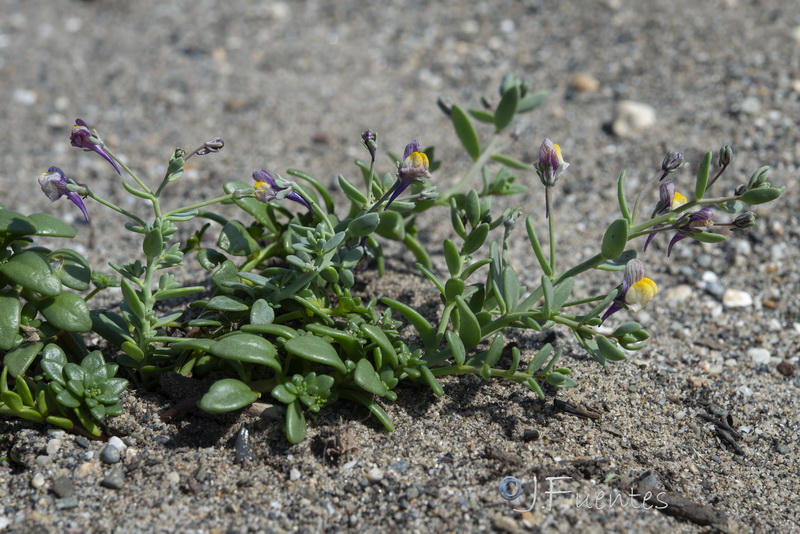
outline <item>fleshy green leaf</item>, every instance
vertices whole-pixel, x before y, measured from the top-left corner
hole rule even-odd
[[[275,315],[274,309],[263,299],[257,299],[252,305],[250,312],[250,320],[251,324],[270,324],[274,321]]]
[[[46,258],[63,285],[71,289],[79,291],[88,290],[92,275],[91,270],[87,261],[82,255],[75,251],[70,249],[59,249],[48,254]]]
[[[494,116],[494,123],[496,128],[496,132],[499,133],[509,125],[515,116],[520,96],[519,87],[514,85],[510,90],[505,91],[500,102],[497,107]]]
[[[250,236],[244,226],[239,221],[230,221],[223,226],[218,239],[217,244],[221,249],[230,254],[236,256],[246,256],[254,253],[260,250],[258,243]]]
[[[713,156],[713,152],[707,152],[698,169],[696,178],[695,199],[698,201],[702,199],[705,193],[709,176],[711,161]]]
[[[617,258],[624,252],[628,236],[628,220],[624,218],[614,220],[604,234],[601,250],[601,258],[608,260],[613,260]]]
[[[412,324],[419,334],[426,348],[431,349],[435,343],[435,333],[433,328],[426,318],[417,312],[416,310],[405,304],[396,300],[384,297],[380,301],[390,308],[398,312],[402,315]]]
[[[213,342],[208,351],[215,356],[228,360],[266,365],[280,372],[282,367],[276,358],[277,351],[274,345],[262,337],[253,334],[238,332]]]
[[[384,357],[392,368],[396,368],[399,364],[396,352],[390,341],[383,330],[377,326],[368,324],[362,324],[360,328],[368,337],[380,347]]]
[[[14,345],[16,340],[19,335],[19,329],[21,313],[21,305],[17,291],[12,289],[0,291],[0,350],[9,351]]]
[[[491,155],[492,159],[510,168],[521,170],[533,171],[535,168],[532,164],[524,162],[509,156],[500,153],[496,153]]]
[[[463,343],[458,335],[453,330],[446,330],[445,335],[452,356],[458,366],[464,365],[466,358],[466,350]]]
[[[296,400],[288,405],[285,418],[285,433],[288,441],[293,444],[301,442],[306,437],[306,422],[300,404],[300,400]]]
[[[740,196],[738,200],[746,204],[755,205],[766,203],[775,200],[782,194],[786,187],[777,188],[771,187],[760,187],[746,192],[741,196]]]
[[[18,235],[18,236],[35,234],[36,228],[34,221],[28,217],[14,211],[5,209],[0,209],[0,234],[5,235]],[[73,235],[64,237],[74,237],[75,234],[73,229]]]
[[[234,411],[249,405],[256,401],[259,397],[259,393],[255,392],[245,383],[235,379],[229,378],[217,381],[213,384],[199,402],[198,407],[209,413],[224,413]]]
[[[370,235],[377,227],[380,221],[380,214],[372,212],[362,215],[352,220],[348,225],[347,230],[349,234],[355,237],[364,237]]]
[[[466,151],[474,161],[477,160],[481,152],[480,143],[474,127],[468,115],[458,105],[453,105],[451,111],[451,118],[455,131]]]
[[[61,291],[61,283],[46,260],[36,252],[28,250],[14,256],[7,262],[0,267],[0,274],[4,275],[14,283],[41,294],[49,296],[58,295]]]
[[[284,346],[285,350],[289,353],[310,361],[331,366],[343,374],[347,374],[347,368],[332,345],[327,341],[315,335],[303,335],[287,340]]]
[[[44,346],[42,341],[23,345],[8,353],[4,356],[3,365],[7,367],[10,375],[14,377],[24,375],[31,364]]]
[[[543,90],[527,94],[525,97],[521,98],[517,106],[517,113],[519,114],[531,111],[542,104],[547,99],[548,92]]]
[[[86,302],[77,294],[70,292],[63,292],[58,295],[53,297],[48,297],[39,302],[39,309],[41,313],[48,322],[57,329],[72,332],[88,332],[92,327],[92,319]]]
[[[381,381],[380,377],[368,359],[360,359],[357,365],[354,374],[354,380],[359,387],[370,393],[380,396],[384,396],[387,391],[386,387]]]

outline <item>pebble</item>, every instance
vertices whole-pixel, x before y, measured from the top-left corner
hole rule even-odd
[[[651,127],[656,123],[656,113],[654,108],[646,104],[628,100],[618,102],[616,110],[616,114],[611,127],[614,134],[621,137],[633,137],[638,133]]]
[[[761,109],[761,104],[757,97],[747,97],[739,103],[738,107],[738,111],[745,114],[750,115],[756,115],[760,113]]]
[[[74,440],[76,444],[85,449],[89,449],[91,445],[91,443],[89,439],[83,436],[77,435],[79,436],[75,436]]]
[[[573,90],[581,92],[596,92],[600,86],[599,80],[590,74],[582,72],[575,72],[570,79],[570,86]]]
[[[734,289],[725,289],[722,299],[723,305],[730,308],[745,307],[753,306],[753,297],[748,293],[742,290]]]
[[[705,282],[704,287],[705,291],[713,297],[718,300],[723,300],[725,293],[725,288],[721,282],[717,281],[711,282]]]
[[[103,449],[100,456],[101,460],[105,463],[109,464],[113,464],[119,462],[121,458],[121,453],[120,449],[112,445],[108,444]]]
[[[62,445],[62,440],[53,438],[49,440],[46,446],[46,451],[49,456],[55,455],[60,449]]]
[[[128,446],[120,438],[116,436],[112,436],[108,441],[107,444],[116,448],[123,453]]]
[[[166,474],[165,479],[167,483],[172,484],[178,484],[180,481],[180,474],[174,471],[170,471],[170,472]]]
[[[367,476],[367,480],[372,483],[376,483],[383,479],[384,475],[383,471],[377,467],[373,467],[368,471]]]
[[[497,515],[493,520],[493,525],[496,530],[503,532],[513,533],[520,531],[519,527],[514,519],[506,515]]]
[[[122,468],[116,468],[111,470],[107,476],[103,478],[100,484],[104,487],[111,489],[119,489],[123,487],[125,480],[125,474]]]
[[[35,474],[31,481],[31,486],[36,489],[38,489],[44,486],[46,481],[43,475],[39,474]]]
[[[680,302],[688,300],[692,298],[694,294],[694,289],[690,286],[686,284],[681,284],[681,285],[670,287],[664,293],[664,299],[675,302]]]
[[[60,510],[70,509],[78,507],[80,503],[79,502],[77,497],[73,496],[59,499],[55,501],[55,507]]]
[[[769,364],[771,360],[771,354],[769,350],[761,347],[756,347],[748,349],[747,353],[753,363],[758,364]]]
[[[291,481],[295,481],[300,479],[302,475],[301,474],[299,470],[293,467],[290,471],[289,478]]]
[[[754,393],[752,389],[744,385],[737,387],[737,393],[738,393],[746,397],[752,397]]]
[[[778,372],[785,376],[793,376],[796,371],[796,366],[792,363],[787,360],[784,360],[777,365]]]
[[[411,486],[406,492],[406,498],[413,501],[413,500],[418,498],[420,495],[420,491],[418,487],[416,486]]]
[[[70,478],[66,476],[59,476],[53,480],[52,485],[52,491],[61,498],[67,498],[71,497],[75,495],[75,491],[74,487]]]

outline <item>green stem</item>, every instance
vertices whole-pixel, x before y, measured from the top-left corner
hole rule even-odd
[[[140,188],[144,191],[148,193],[153,194],[153,192],[127,165],[110,150],[103,144],[101,146],[106,153],[119,164],[121,168],[125,170],[128,175],[131,176]]]
[[[187,206],[179,208],[174,209],[166,212],[162,215],[166,218],[173,214],[191,211],[192,210],[201,208],[210,205],[223,202],[229,200],[233,198],[233,194],[228,194],[213,199],[201,202]]]
[[[124,209],[119,207],[112,203],[107,201],[101,197],[97,196],[93,192],[89,191],[87,196],[93,200],[111,209],[116,212],[129,218],[136,222],[140,227],[146,228],[147,224],[139,217]]]
[[[550,272],[555,273],[556,260],[555,251],[554,216],[552,204],[552,186],[546,186],[545,190],[546,194],[546,208],[548,220],[549,234],[550,267]],[[553,279],[551,274],[551,280]]]
[[[449,205],[449,198],[461,191],[465,185],[471,182],[486,162],[490,159],[491,155],[497,151],[497,146],[501,138],[495,133],[478,158],[474,162],[458,182],[449,188],[437,199],[437,203],[442,202]]]

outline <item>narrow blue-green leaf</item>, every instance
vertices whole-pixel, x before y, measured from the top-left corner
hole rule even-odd
[[[598,335],[594,337],[599,351],[607,360],[614,361],[621,361],[626,359],[627,357],[623,351],[619,348],[617,344],[603,335]]]
[[[466,358],[466,350],[460,337],[452,330],[448,330],[444,333],[452,355],[457,365],[460,366],[464,365]]]
[[[494,122],[496,129],[496,133],[503,131],[511,122],[515,116],[520,97],[519,86],[514,86],[503,94],[502,98],[496,109],[494,116]]]
[[[451,112],[451,118],[455,131],[466,151],[474,161],[478,159],[481,153],[480,143],[474,127],[468,115],[458,105],[453,105]]]
[[[493,367],[499,360],[502,355],[503,347],[504,349],[505,343],[502,334],[497,334],[493,339],[488,350],[485,358],[484,363],[490,367]]]
[[[508,310],[513,310],[516,306],[519,298],[520,290],[519,280],[516,272],[510,265],[506,265],[503,269],[502,274],[502,283],[503,299]]]
[[[548,94],[547,91],[543,90],[527,94],[525,97],[521,98],[516,109],[518,114],[525,113],[531,111],[542,104],[546,99]]]
[[[432,390],[432,391],[437,397],[441,397],[444,393],[442,388],[436,378],[431,371],[427,366],[421,366],[419,368],[422,374],[422,378],[425,382]]]
[[[545,275],[549,277],[553,274],[553,272],[549,262],[547,259],[541,246],[534,228],[532,219],[529,215],[526,219],[526,228],[530,243],[537,259]]]
[[[469,109],[468,112],[471,116],[480,122],[491,124],[495,124],[495,119],[494,114],[489,111],[480,109]]]
[[[465,256],[468,256],[478,250],[485,242],[488,236],[490,228],[489,224],[485,223],[482,223],[469,234],[462,247],[461,253]]]
[[[359,327],[363,333],[380,347],[383,355],[392,368],[396,368],[399,362],[397,353],[383,330],[377,326],[364,323]]]
[[[760,187],[746,192],[737,199],[741,202],[752,205],[756,205],[769,202],[779,198],[785,189],[785,187],[778,188],[770,187]]]
[[[703,197],[706,190],[709,176],[711,163],[713,156],[713,152],[707,152],[698,169],[696,179],[695,196],[695,200],[700,201]]]
[[[532,374],[536,373],[545,363],[547,361],[552,350],[552,345],[548,343],[541,347],[541,348],[534,357],[526,368],[526,372]]]
[[[385,297],[380,301],[390,308],[398,312],[402,315],[412,324],[419,334],[426,349],[431,349],[435,344],[435,333],[433,328],[426,318],[417,312],[416,310],[405,304],[396,300]]]
[[[449,239],[444,239],[443,246],[444,254],[449,273],[454,277],[460,274],[463,263],[463,259],[461,256],[457,247],[453,241]]]
[[[340,188],[346,197],[354,204],[360,208],[366,206],[368,199],[360,190],[348,181],[343,175],[339,174],[337,177]]]
[[[459,334],[463,342],[466,349],[469,350],[477,346],[480,342],[482,338],[481,333],[481,327],[478,319],[461,296],[455,297],[460,317]]]
[[[617,258],[624,252],[628,237],[628,220],[623,218],[613,221],[609,226],[604,235],[601,248],[601,257],[606,260],[613,260]]]
[[[627,200],[627,197],[625,185],[626,172],[623,170],[618,177],[617,192],[618,201],[622,217],[628,221],[629,225],[633,223]]]

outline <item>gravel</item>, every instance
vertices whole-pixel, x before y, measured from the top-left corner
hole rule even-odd
[[[76,116],[85,119],[150,182],[159,179],[171,150],[222,136],[226,149],[198,161],[165,197],[169,205],[212,198],[231,177],[247,181],[254,170],[300,168],[330,183],[338,173],[357,177],[352,159],[366,156],[358,138],[367,127],[379,132],[381,149],[399,153],[410,139],[437,146],[437,183],[448,184],[468,165],[435,101],[440,94],[468,107],[479,107],[481,95],[496,103],[496,84],[509,69],[551,94],[545,105],[519,121],[521,140],[508,154],[531,162],[545,135],[559,143],[570,167],[555,191],[558,248],[571,262],[587,258],[610,220],[617,173],[626,168],[631,192],[651,177],[669,149],[683,152],[691,164],[675,174],[679,188],[690,189],[694,168],[705,152],[729,143],[736,153],[725,188],[744,183],[755,168],[769,164],[773,184],[793,186],[800,166],[800,53],[800,18],[784,0],[692,2],[602,0],[585,4],[539,0],[420,2],[263,2],[200,0],[165,2],[3,0],[0,21],[0,96],[5,134],[0,155],[0,192],[3,204],[23,213],[42,211],[61,215],[79,229],[72,243],[102,272],[107,261],[129,261],[131,241],[118,219],[97,204],[88,204],[91,224],[65,199],[52,205],[39,191],[34,177],[53,164],[116,202],[128,202],[104,161],[69,147],[69,131]],[[554,338],[580,385],[539,400],[522,387],[468,376],[444,379],[442,399],[414,386],[401,387],[397,403],[383,403],[397,430],[388,434],[358,406],[341,402],[311,418],[307,440],[292,447],[284,440],[280,408],[265,400],[264,417],[250,411],[220,416],[191,411],[166,422],[160,415],[181,401],[166,391],[129,390],[122,398],[127,413],[111,421],[109,430],[128,446],[115,464],[106,463],[106,445],[69,434],[48,435],[45,428],[20,420],[0,419],[0,487],[0,532],[457,531],[649,532],[698,533],[714,527],[725,532],[799,532],[800,378],[796,372],[800,342],[800,284],[797,191],[790,188],[778,203],[757,208],[758,226],[714,247],[684,239],[666,260],[667,237],[659,235],[643,257],[663,296],[636,317],[654,334],[647,348],[605,370],[589,360],[563,331]],[[409,255],[393,247],[386,278],[369,282],[368,289],[434,309],[421,281],[406,275]],[[498,199],[497,206],[517,206],[543,222],[543,196],[533,176],[519,176],[532,186],[520,199]],[[519,230],[509,256],[529,286],[540,274]],[[615,134],[620,103],[638,103],[654,123]],[[602,272],[575,283],[576,297],[619,282]],[[525,491],[517,500],[504,501],[497,486],[505,476],[517,477]],[[428,217],[419,224],[430,243],[449,236],[446,226]],[[333,430],[348,435],[340,457],[325,454]],[[647,487],[669,503],[666,508],[629,497]],[[204,273],[191,264],[178,281],[196,284]],[[541,341],[524,335],[516,341],[528,357]],[[249,427],[245,453],[237,458],[237,432]],[[109,291],[96,302],[113,306],[120,297]],[[539,498],[529,511],[535,486]]]

